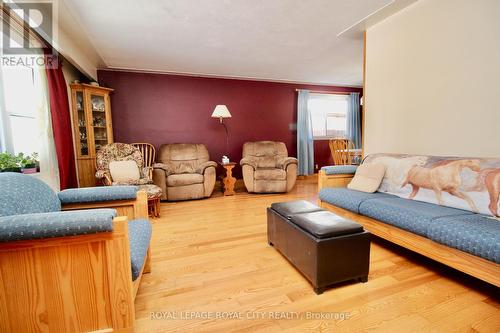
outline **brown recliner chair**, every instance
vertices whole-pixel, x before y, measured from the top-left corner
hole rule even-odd
[[[165,144],[160,147],[158,157],[159,163],[153,164],[153,180],[156,185],[162,188],[163,192],[161,199],[171,201],[197,199],[210,197],[213,191],[216,179],[216,163],[209,160],[209,154],[207,148],[202,144]]]
[[[296,181],[297,173],[297,159],[292,157],[288,157],[287,148],[283,142],[261,141],[256,142],[248,142],[243,145],[243,157],[240,163],[242,167],[244,182],[248,192],[263,193],[281,193],[290,191],[293,187]]]

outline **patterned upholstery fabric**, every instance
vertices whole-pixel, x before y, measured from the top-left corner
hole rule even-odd
[[[78,203],[97,202],[104,201],[123,200],[136,199],[136,193],[139,189],[139,186],[113,186],[111,187],[96,187],[72,189],[65,190],[58,193],[58,196],[62,204]]]
[[[359,209],[360,214],[376,219],[422,236],[427,237],[428,228],[431,224],[436,223],[436,219],[442,217],[455,217],[463,215],[469,215],[474,213],[466,211],[448,207],[422,202],[393,197],[394,198],[381,198],[365,201],[360,204]]]
[[[142,178],[138,180],[122,181],[113,181],[111,185],[114,186],[127,186],[142,185],[151,184],[151,179],[147,178]]]
[[[382,154],[368,155],[363,162],[368,163],[376,163],[383,164],[387,169],[378,191],[392,194],[405,198],[437,204],[444,206],[467,210],[485,215],[500,216],[500,158],[475,158],[396,154]]]
[[[321,200],[333,205],[349,210],[356,213],[359,213],[359,208],[361,204],[365,201],[380,198],[395,198],[397,197],[389,194],[376,192],[374,193],[368,193],[349,189],[345,188],[325,188],[320,191],[319,196]]]
[[[13,173],[8,172],[4,173],[0,173],[0,216],[6,216],[22,214],[39,213],[53,212],[60,211],[61,207],[60,202],[55,192],[47,185],[42,181],[31,176],[18,173]]]
[[[400,198],[391,194],[377,192],[372,194],[341,188],[325,188],[320,191],[319,196],[321,200],[336,206],[347,209],[428,238],[440,243],[500,264],[500,223],[497,219],[463,210],[441,206],[434,204]]]
[[[477,214],[449,217],[445,217],[436,219],[429,225],[428,232],[428,238],[440,243],[500,264],[500,221],[493,218]]]
[[[346,174],[353,174],[356,172],[357,166],[355,165],[335,165],[333,166],[325,166],[321,168],[327,175]]]
[[[107,145],[97,152],[97,167],[96,178],[104,178],[106,175],[112,182],[108,185],[118,186],[137,185],[141,190],[145,190],[147,192],[149,200],[159,198],[162,196],[163,191],[160,187],[153,185],[153,181],[150,177],[151,168],[143,168],[143,158],[139,149],[131,145],[122,143],[115,143]],[[124,182],[116,182],[112,180],[109,171],[109,163],[112,161],[122,161],[125,160],[132,160],[136,162],[139,168],[141,176],[139,180]]]
[[[152,232],[152,228],[150,222],[145,219],[138,219],[129,221],[128,226],[128,230],[130,245],[131,266],[132,270],[132,280],[136,280],[139,275],[144,264],[151,237]]]
[[[45,238],[71,236],[113,231],[112,219],[117,215],[115,209],[95,209],[93,210],[86,210],[55,212],[24,214],[0,217],[0,242],[4,242]]]
[[[136,162],[139,169],[141,178],[137,181],[114,183],[112,185],[140,185],[152,183],[149,173],[150,173],[149,168],[143,168],[143,158],[139,149],[131,145],[122,143],[113,143],[105,146],[97,152],[96,161],[97,165],[96,178],[104,178],[106,174],[111,179],[109,168],[109,163],[112,161],[117,161],[132,160]]]
[[[148,201],[149,200],[156,199],[161,197],[163,192],[161,188],[153,184],[149,184],[145,185],[139,185],[139,190],[143,190],[147,192]]]

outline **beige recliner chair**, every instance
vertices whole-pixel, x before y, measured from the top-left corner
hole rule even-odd
[[[209,154],[207,148],[202,144],[165,144],[160,147],[158,157],[159,163],[153,164],[153,180],[156,185],[162,188],[163,192],[161,199],[171,201],[197,199],[210,197],[213,191],[216,179],[216,163],[209,160]]]
[[[248,142],[243,145],[243,157],[240,163],[242,167],[244,182],[248,192],[263,193],[281,193],[290,191],[293,187],[296,181],[297,173],[297,159],[292,157],[288,157],[287,148],[283,142],[261,141],[256,142]]]

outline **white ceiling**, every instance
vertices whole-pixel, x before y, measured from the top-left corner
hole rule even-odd
[[[159,0],[152,1],[128,0],[66,0],[67,4],[104,62],[104,68],[181,73],[222,77],[235,77],[322,84],[362,85],[362,34],[346,37],[336,37],[340,33],[394,0]]]

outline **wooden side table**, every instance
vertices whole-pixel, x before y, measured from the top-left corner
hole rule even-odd
[[[219,163],[225,170],[226,175],[225,176],[222,180],[223,190],[224,190],[223,194],[226,196],[233,195],[235,194],[234,187],[236,180],[237,179],[232,176],[232,170],[236,165],[236,163],[232,162],[228,163]]]

